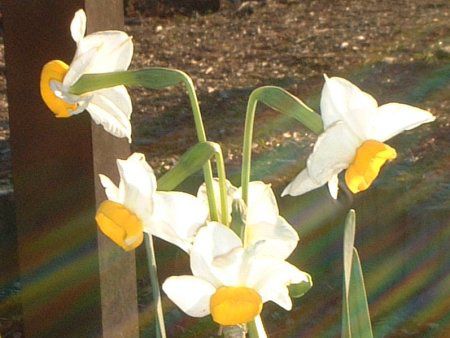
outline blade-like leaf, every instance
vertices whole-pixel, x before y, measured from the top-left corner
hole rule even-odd
[[[360,337],[369,338],[373,337],[369,312],[361,265],[357,250],[354,248],[355,230],[355,210],[350,210],[345,220],[344,233],[343,258],[344,272],[342,310],[342,329],[341,336],[344,338],[358,338]]]
[[[200,170],[211,157],[218,152],[218,147],[221,148],[217,143],[211,142],[201,142],[192,147],[183,154],[177,164],[169,171],[158,180],[157,184],[160,191],[169,191],[175,188],[191,175]]]
[[[366,292],[364,282],[362,270],[358,253],[355,247],[353,249],[353,255],[352,270],[350,282],[350,291],[348,300],[351,331],[351,336],[355,338],[359,337],[372,338],[373,336],[369,312]]]
[[[310,275],[308,274],[307,273],[308,280],[300,283],[288,285],[289,293],[289,295],[294,298],[298,298],[302,296],[308,292],[310,290],[313,285],[312,279]]]
[[[299,99],[280,87],[270,86],[265,86],[256,89],[252,94],[257,100],[278,111],[296,119],[312,131],[317,134],[321,133],[323,130],[323,125],[321,117]]]
[[[352,208],[348,213],[345,221],[344,230],[343,256],[344,277],[345,293],[346,297],[348,297],[350,278],[351,273],[352,259],[355,235],[355,212]]]

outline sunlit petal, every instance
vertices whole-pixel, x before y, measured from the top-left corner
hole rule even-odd
[[[193,244],[190,255],[191,269],[194,275],[203,278],[216,285],[221,285],[219,278],[211,271],[211,267],[215,259],[219,257],[223,257],[237,249],[242,247],[242,243],[239,237],[231,230],[227,227],[217,222],[208,222],[207,226],[201,228],[198,232]]]
[[[133,44],[131,39],[125,32],[117,31],[103,31],[88,35],[79,41],[74,58],[70,65],[69,70],[64,80],[64,85],[68,87],[72,85],[84,74],[112,72],[126,70],[130,64],[133,52]]]
[[[276,223],[278,218],[279,212],[275,196],[271,188],[270,184],[266,184],[261,181],[253,181],[249,183],[248,190],[247,217],[247,224],[254,224],[262,222],[272,223]],[[241,196],[241,188],[239,188],[237,192],[237,196]]]
[[[193,317],[203,317],[210,314],[210,297],[216,292],[216,288],[211,284],[203,279],[192,276],[173,276],[165,280],[162,286],[162,288],[169,298],[170,299],[187,314]]]
[[[174,231],[163,230],[166,235],[173,235],[177,238],[168,239],[167,236],[165,239],[171,242],[183,242],[182,249],[188,251],[190,247],[195,235],[200,227],[204,225],[206,221],[208,211],[204,204],[194,196],[183,192],[156,192],[153,196],[153,206],[152,225],[149,226],[149,231],[158,236],[157,229],[162,228],[170,228]]]
[[[367,135],[373,127],[371,124],[372,119],[376,111],[378,105],[375,99],[369,94],[364,92],[347,80],[337,77],[329,78],[325,76],[325,84],[323,89],[321,99],[321,112],[325,130],[337,121],[344,121],[350,129],[360,138],[365,139]]]
[[[125,196],[124,197],[124,205],[135,213],[143,220],[149,217],[153,211],[152,200],[153,195],[156,189],[156,179],[152,169],[147,163],[143,154],[139,153],[134,153],[126,160],[117,160],[120,177],[123,182]]]
[[[273,301],[289,311],[292,305],[288,292],[287,286],[309,280],[308,275],[297,268],[293,265],[283,260],[256,256],[248,260],[248,264],[247,285],[255,288],[262,297],[264,301]]]
[[[269,223],[265,222],[248,224],[246,228],[246,233],[245,242],[247,246],[250,246],[260,242],[257,248],[258,255],[275,257],[281,259],[286,259],[296,247],[299,239],[297,231],[282,217],[278,215],[276,223]]]
[[[338,175],[337,174],[333,176],[332,177],[328,182],[328,189],[333,199],[337,199],[339,189],[338,184],[339,183],[338,179]]]
[[[282,191],[282,196],[288,195],[295,196],[301,195],[310,191],[318,188],[322,185],[310,176],[308,171],[305,167],[305,169],[301,171],[287,187]]]
[[[75,14],[70,26],[71,35],[74,41],[78,43],[84,36],[86,31],[86,15],[83,9],[79,9]]]
[[[125,137],[131,142],[131,128],[130,117],[132,108],[129,95],[124,87],[117,87],[99,90],[94,93],[86,109],[88,110],[94,122],[103,126],[106,131],[115,136],[120,138]]]
[[[430,113],[428,111],[404,104],[396,103],[389,103],[379,107],[373,120],[374,129],[371,135],[369,135],[368,139],[372,139],[383,142],[395,136],[405,130],[409,130],[415,128],[421,124],[431,122],[435,120],[435,117]]]
[[[309,157],[307,163],[307,167],[310,177],[317,182],[317,184],[322,185],[326,183],[351,163],[355,155],[357,147],[359,146],[360,142],[356,136],[347,127],[345,123],[341,122],[336,122],[322,133],[317,140],[312,153]]]
[[[108,199],[115,202],[119,203],[123,203],[123,197],[122,199],[120,195],[119,188],[106,176],[101,174],[99,175],[101,183],[105,190],[105,193]]]

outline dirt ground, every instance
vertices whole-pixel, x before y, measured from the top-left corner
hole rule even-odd
[[[359,1],[355,0],[319,1],[269,0],[265,3],[254,3],[250,11],[238,11],[229,4],[214,14],[159,18],[136,15],[127,18],[125,30],[134,37],[135,51],[131,69],[157,66],[177,68],[186,72],[193,78],[200,101],[208,138],[222,144],[231,178],[240,164],[243,126],[247,99],[252,90],[262,85],[278,85],[296,95],[317,111],[323,74],[346,77],[376,97],[380,104],[393,101],[413,104],[430,111],[438,117],[435,122],[394,140],[395,147],[408,149],[400,155],[395,168],[399,174],[387,176],[386,181],[394,184],[400,179],[407,182],[415,180],[403,169],[415,164],[415,174],[427,181],[427,185],[440,188],[436,203],[441,213],[448,210],[450,153],[449,122],[450,103],[450,3],[444,0]],[[144,152],[158,175],[170,169],[185,150],[196,142],[191,114],[186,95],[181,87],[161,91],[131,90],[134,108],[132,119],[134,137],[133,150]],[[267,108],[260,108],[256,118],[254,147],[256,176],[274,184],[275,191],[280,189],[300,170],[315,138],[298,124]],[[11,173],[4,59],[2,44],[0,51],[0,191],[11,191]],[[409,325],[386,331],[389,337],[423,336],[424,324]],[[273,331],[273,337],[285,337],[287,333]],[[283,171],[272,170],[281,162],[284,167]],[[195,333],[180,330],[187,336],[196,337]],[[295,153],[301,160],[291,157]]]

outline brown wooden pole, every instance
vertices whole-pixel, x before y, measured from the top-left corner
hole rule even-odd
[[[70,63],[76,45],[71,39],[69,25],[76,10],[84,8],[88,18],[88,33],[100,30],[123,28],[123,3],[119,0],[28,0],[24,1],[4,0],[2,4],[3,13],[7,87],[10,123],[10,139],[12,154],[14,190],[16,205],[25,333],[25,337],[139,337],[134,253],[125,253],[97,231],[94,219],[96,207],[105,197],[98,180],[98,172],[117,178],[116,158],[126,158],[130,152],[126,139],[116,139],[94,124],[86,112],[68,119],[56,119],[41,100],[39,89],[40,73],[43,65],[54,58]]]

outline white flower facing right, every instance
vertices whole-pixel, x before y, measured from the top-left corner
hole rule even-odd
[[[435,117],[427,111],[406,104],[390,103],[379,106],[374,98],[345,79],[335,77],[329,78],[325,76],[325,84],[322,91],[321,104],[321,113],[325,130],[319,137],[310,156],[307,161],[307,166],[285,189],[282,195],[288,194],[294,196],[300,195],[317,188],[327,183],[332,196],[337,199],[338,187],[337,175],[343,170],[347,169],[345,176],[346,184],[353,193],[365,190],[369,187],[377,176],[384,163],[396,157],[396,150],[383,143],[403,131],[412,129],[424,123],[434,121]]]
[[[187,314],[194,317],[201,317],[211,314],[214,321],[219,324],[228,326],[247,323],[255,318],[261,312],[263,303],[267,301],[273,301],[287,310],[291,309],[292,305],[287,286],[293,284],[310,281],[310,276],[284,260],[266,255],[258,249],[258,243],[248,246],[244,246],[239,237],[229,228],[217,222],[209,222],[206,227],[202,227],[195,238],[190,255],[190,264],[193,275],[177,276],[169,277],[163,284],[162,288],[171,300]]]

